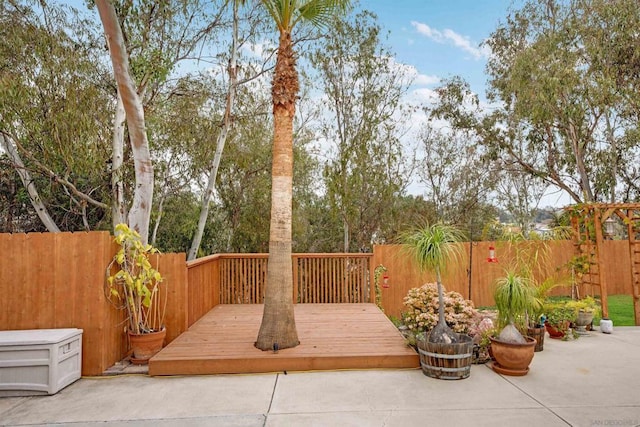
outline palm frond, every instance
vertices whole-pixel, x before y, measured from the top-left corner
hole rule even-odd
[[[463,234],[460,230],[453,226],[440,223],[434,224],[415,229],[401,235],[401,240],[406,251],[410,253],[422,271],[436,271],[437,268],[442,271],[446,270],[448,264],[457,262],[463,258],[464,254],[462,245],[457,244],[463,240]]]
[[[298,7],[299,19],[303,19],[310,22],[314,26],[325,29],[333,23],[333,18],[337,15],[343,14],[348,8],[350,4],[350,0],[310,0],[308,1],[298,1]]]

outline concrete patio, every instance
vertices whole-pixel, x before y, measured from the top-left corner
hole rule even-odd
[[[640,327],[616,327],[613,334],[606,335],[596,331],[575,341],[564,342],[546,339],[544,352],[536,353],[529,374],[524,377],[504,377],[493,372],[488,365],[474,365],[468,380],[445,381],[428,378],[419,370],[377,370],[170,377],[151,377],[140,375],[84,378],[52,396],[0,398],[0,425],[147,426],[401,426],[445,425],[450,426],[595,426],[599,425],[640,426]]]

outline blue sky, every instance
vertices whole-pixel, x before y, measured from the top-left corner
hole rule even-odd
[[[361,0],[360,8],[370,10],[377,14],[379,22],[390,33],[388,42],[398,62],[415,67],[425,83],[435,77],[440,79],[459,74],[469,82],[474,91],[484,98],[486,79],[484,72],[486,61],[487,49],[480,49],[479,44],[490,36],[500,21],[504,22],[513,0]]]
[[[484,101],[487,79],[485,68],[489,49],[478,46],[497,28],[499,23],[504,23],[510,10],[517,9],[523,2],[519,0],[360,0],[360,9],[367,9],[377,14],[380,25],[390,33],[387,43],[396,56],[396,62],[414,67],[419,75],[411,89],[414,99],[426,101],[429,93],[438,86],[437,80],[457,75],[461,76],[471,85],[471,89]],[[539,206],[561,206],[571,203],[567,196],[550,187]],[[410,192],[414,194],[422,194],[423,184],[415,183],[410,186]],[[424,120],[418,111],[411,120],[415,124]]]

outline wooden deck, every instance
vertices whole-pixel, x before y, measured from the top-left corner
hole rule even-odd
[[[417,353],[405,344],[403,337],[387,317],[373,303],[353,304],[299,304],[295,306],[296,326],[301,344],[294,348],[281,350],[277,352],[257,350],[254,346],[262,316],[263,306],[258,304],[218,305],[204,316],[149,361],[149,375],[178,375],[240,373],[257,373],[289,371],[390,368],[418,368],[420,364]]]

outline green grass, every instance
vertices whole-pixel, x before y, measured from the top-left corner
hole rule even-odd
[[[635,319],[634,314],[633,299],[631,295],[608,295],[608,301],[609,317],[613,322],[614,326],[635,326]],[[569,300],[569,297],[549,297],[550,300],[555,301],[560,301]],[[594,320],[594,325],[598,325],[600,321],[600,317],[596,317]],[[485,309],[495,309],[495,307],[481,307]]]
[[[614,326],[635,326],[635,321],[632,295],[609,295],[607,299],[608,301],[609,317],[613,322]],[[557,301],[569,300],[569,297],[549,297],[550,300]],[[594,325],[598,325],[602,317],[598,316],[593,321]],[[599,296],[595,298],[599,300]]]
[[[633,299],[631,295],[610,295],[607,299],[608,303],[609,317],[613,322],[614,326],[634,326],[635,322],[633,302]],[[597,319],[597,320],[599,324],[599,319]]]

